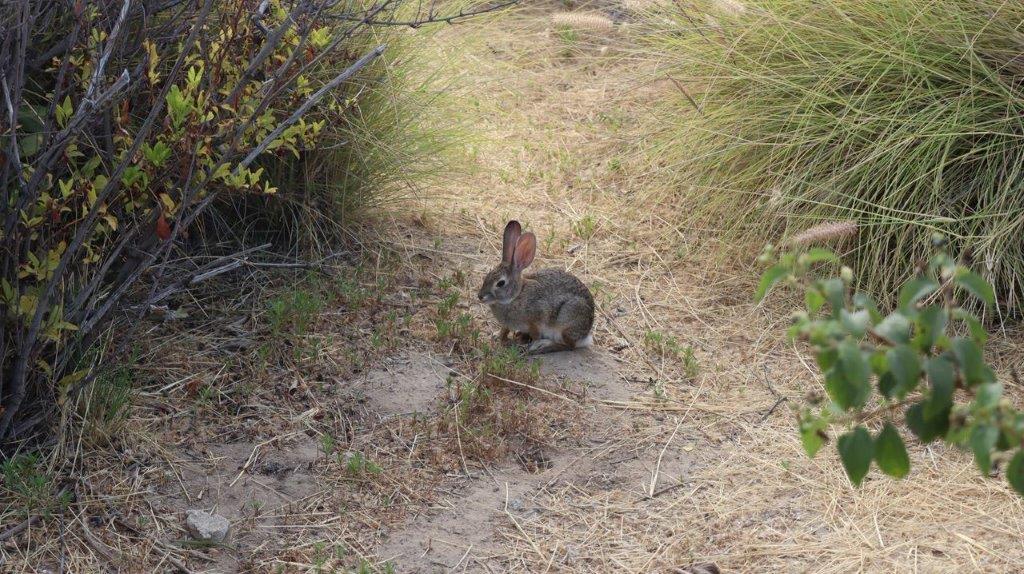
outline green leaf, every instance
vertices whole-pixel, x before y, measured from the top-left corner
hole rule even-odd
[[[844,377],[853,390],[851,406],[862,407],[866,402],[870,394],[870,367],[859,347],[858,341],[848,337],[838,346],[838,366],[843,372]]]
[[[818,352],[816,356],[816,361],[822,372],[826,372],[832,368],[838,361],[838,353],[834,348],[826,347]]]
[[[989,425],[979,425],[974,427],[970,437],[970,445],[975,457],[976,464],[981,472],[986,475],[991,471],[991,452],[999,437],[999,428]]]
[[[917,437],[923,442],[928,443],[946,434],[949,427],[949,408],[941,412],[928,417],[925,412],[925,402],[918,402],[906,410],[906,422],[908,426]]]
[[[859,486],[868,472],[874,453],[874,446],[869,432],[862,426],[858,426],[854,430],[839,437],[837,447],[845,470],[853,485]]]
[[[838,352],[825,352],[819,353],[818,361],[826,376],[826,390],[833,402],[843,410],[862,407],[866,403],[871,391],[869,382],[870,372],[868,364],[855,340],[848,338],[839,345]]]
[[[974,403],[979,408],[990,408],[996,406],[1002,395],[1003,387],[1001,383],[995,382],[991,382],[980,385],[977,389]]]
[[[990,284],[979,275],[964,268],[959,268],[955,276],[956,282],[963,287],[973,295],[988,305],[994,304],[995,300],[994,292]]]
[[[874,459],[883,473],[896,478],[902,478],[908,474],[910,466],[909,458],[903,442],[898,432],[892,424],[886,423],[875,440],[874,447]]]
[[[809,264],[821,262],[838,262],[838,257],[830,250],[822,248],[812,248],[805,254],[806,262]]]
[[[910,321],[903,315],[899,313],[892,313],[875,326],[874,331],[883,338],[893,343],[907,343],[910,339]]]
[[[929,358],[925,366],[925,370],[932,388],[931,393],[925,405],[925,416],[930,418],[944,411],[948,411],[952,403],[952,398],[955,387],[956,373],[953,363],[947,356],[942,356]]]
[[[886,374],[890,368],[885,352],[879,349],[877,349],[870,354],[869,362],[872,372],[879,376]]]
[[[970,387],[986,382],[991,382],[995,380],[995,376],[991,369],[984,363],[981,350],[974,340],[958,337],[951,340],[951,346],[961,370],[965,383]]]
[[[823,445],[824,441],[818,430],[803,430],[801,433],[801,439],[802,445],[809,458],[813,458]]]
[[[1024,451],[1018,450],[1009,463],[1006,473],[1008,482],[1019,494],[1024,495]]]
[[[844,308],[845,296],[845,285],[841,279],[837,278],[831,278],[819,282],[820,287],[831,307],[833,316],[838,316],[840,310]]]
[[[762,277],[755,293],[755,302],[761,302],[773,285],[789,273],[788,267],[781,265],[775,265],[765,271]]]
[[[812,415],[809,419],[802,420],[800,426],[801,440],[804,450],[810,458],[813,458],[823,445],[827,437],[824,431],[828,423],[824,418]]]
[[[878,383],[879,392],[886,398],[893,398],[895,394],[898,385],[894,376],[890,371],[887,371],[879,376]]]
[[[894,378],[895,386],[893,390],[894,395],[902,399],[918,385],[921,369],[920,361],[917,352],[907,345],[899,345],[888,350],[886,356],[890,372]]]
[[[915,338],[915,344],[923,351],[930,351],[944,335],[945,329],[947,322],[947,313],[945,309],[937,305],[932,305],[920,311],[917,318],[918,332]]]
[[[853,407],[856,400],[856,390],[848,381],[839,367],[834,367],[825,372],[825,389],[830,399],[841,409],[845,411]]]
[[[814,287],[809,287],[805,294],[805,304],[809,314],[813,314],[819,311],[825,302],[825,299],[820,290]]]
[[[972,314],[961,308],[958,308],[953,310],[953,317],[966,323],[971,333],[973,339],[980,345],[984,345],[989,337],[987,332],[979,320]]]
[[[899,299],[899,305],[901,309],[909,309],[921,299],[936,291],[939,286],[935,281],[925,277],[918,277],[903,286],[900,292]]]
[[[840,309],[840,320],[844,328],[851,334],[857,337],[862,337],[865,333],[870,325],[870,316],[868,310],[860,310],[852,313],[844,309]]]
[[[862,292],[858,292],[853,295],[852,300],[854,304],[855,308],[867,310],[870,315],[872,323],[877,323],[881,321],[882,317],[878,310],[877,306],[870,296]]]

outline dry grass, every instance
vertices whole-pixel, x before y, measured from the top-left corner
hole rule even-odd
[[[614,22],[605,15],[598,13],[574,12],[564,12],[551,15],[551,22],[557,26],[562,26],[573,29],[607,33],[614,29]]]
[[[968,456],[937,446],[912,448],[913,473],[901,483],[873,475],[860,490],[851,488],[831,450],[809,461],[801,451],[790,407],[821,382],[804,350],[785,343],[786,302],[767,308],[752,305],[753,261],[720,261],[715,230],[674,226],[661,215],[676,207],[672,179],[643,152],[658,119],[649,104],[677,89],[621,46],[614,52],[565,54],[566,38],[548,33],[552,8],[533,8],[478,29],[454,28],[436,43],[466,70],[465,109],[482,133],[471,149],[477,168],[471,177],[455,177],[432,198],[408,204],[414,219],[377,222],[386,251],[374,245],[332,271],[323,293],[330,300],[302,337],[271,336],[266,295],[234,298],[227,309],[215,307],[218,293],[195,293],[188,328],[154,324],[140,356],[140,391],[122,437],[104,447],[69,441],[79,479],[77,500],[59,520],[47,517],[4,544],[0,557],[13,572],[55,570],[63,559],[67,571],[93,571],[115,550],[126,570],[154,571],[176,561],[198,570],[242,569],[299,572],[366,565],[383,571],[379,539],[441,503],[461,508],[463,480],[490,481],[499,464],[536,465],[524,502],[536,511],[526,514],[493,508],[494,547],[457,547],[458,571],[575,572],[674,572],[710,560],[727,572],[1011,572],[1024,570],[1024,504],[998,479],[979,478]],[[588,397],[520,367],[481,375],[486,355],[479,352],[493,325],[485,310],[464,304],[499,251],[501,227],[513,215],[539,235],[539,264],[569,268],[593,287],[599,308],[595,343],[626,382],[627,396]],[[386,360],[411,349],[439,354],[452,380],[428,418],[387,415],[344,385],[369,367],[396,368]],[[236,524],[252,534],[236,551],[184,547],[167,542],[183,538],[179,508],[246,496],[278,485],[270,462],[308,464],[290,475],[306,495],[259,510],[240,511]],[[1003,375],[1024,355],[1019,332],[1003,332],[988,346]],[[440,336],[437,311],[452,291],[460,294],[447,318],[468,314],[471,328]],[[259,271],[221,286],[235,293],[260,292],[270,277]],[[253,338],[258,346],[244,352],[223,352],[240,338]],[[266,367],[253,360],[260,342],[273,341]],[[693,352],[697,370],[664,342]],[[564,456],[554,468],[544,469],[547,453],[560,450]],[[395,309],[411,313],[408,321],[387,319]],[[470,386],[492,392],[461,400]],[[527,417],[508,417],[507,408],[528,408]],[[1020,401],[1022,389],[1008,383],[1008,394]],[[11,524],[17,511],[6,509],[0,522]],[[291,294],[295,280],[276,276]],[[352,463],[355,452],[374,464]],[[489,425],[492,434],[467,435]]]
[[[982,480],[966,455],[940,446],[914,447],[912,475],[900,483],[876,476],[860,489],[851,488],[832,450],[811,461],[801,451],[790,408],[821,383],[810,356],[785,342],[786,303],[767,309],[753,306],[752,261],[720,261],[715,229],[677,227],[660,216],[675,207],[674,181],[644,154],[645,134],[660,128],[651,100],[677,94],[675,86],[627,55],[561,58],[563,39],[544,35],[545,15],[526,13],[512,30],[494,28],[486,35],[495,59],[473,62],[480,77],[476,91],[493,95],[480,120],[492,138],[479,152],[481,168],[477,178],[445,188],[453,204],[440,218],[451,220],[451,237],[474,237],[484,253],[496,252],[501,223],[511,215],[522,219],[542,238],[542,265],[565,266],[595,285],[600,308],[598,347],[617,348],[620,370],[633,383],[634,399],[603,402],[604,408],[631,412],[635,433],[603,442],[587,455],[605,471],[536,491],[532,499],[543,510],[530,520],[507,521],[505,568],[511,571],[653,572],[711,561],[730,572],[883,572],[1016,571],[1024,568],[1022,503],[1000,479]],[[642,342],[649,331],[672,336],[694,349],[701,373],[692,380],[677,360],[648,352]],[[1005,332],[989,348],[1005,368],[1021,355],[1020,334]],[[649,496],[661,460],[662,475]],[[664,461],[675,463],[678,483]],[[479,263],[476,248],[467,257]],[[665,398],[654,397],[660,384]],[[1010,391],[1020,401],[1021,388]]]

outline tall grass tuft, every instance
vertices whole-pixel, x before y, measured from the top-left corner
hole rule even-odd
[[[893,293],[913,264],[926,258],[931,232],[940,231],[952,238],[954,249],[973,251],[976,269],[996,285],[1003,305],[1020,310],[1024,280],[1024,3],[999,0],[745,0],[745,10],[722,9],[721,2],[701,2],[669,8],[671,25],[661,25],[648,36],[654,57],[664,58],[681,92],[670,120],[671,132],[661,158],[697,183],[683,200],[685,213],[716,217],[743,246],[800,233],[822,221],[850,220],[860,229],[850,253],[865,272],[860,285],[879,294]]]
[[[389,46],[384,55],[360,74],[356,81],[342,85],[311,118],[326,122],[315,145],[295,155],[285,154],[263,160],[260,165],[278,191],[273,197],[239,198],[221,213],[232,230],[242,229],[247,242],[270,240],[276,244],[291,245],[306,253],[327,250],[366,210],[390,205],[416,195],[442,177],[457,169],[457,147],[462,143],[463,127],[445,111],[451,104],[448,84],[454,80],[446,62],[433,60],[422,53],[423,46],[439,28],[425,28],[411,33],[402,28],[387,26],[360,39],[368,46],[382,44]],[[328,61],[319,73],[326,78],[336,73],[336,64]]]

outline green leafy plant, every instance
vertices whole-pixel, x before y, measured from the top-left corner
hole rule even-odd
[[[593,216],[588,214],[573,222],[571,224],[573,234],[584,241],[589,241],[593,236],[596,231],[597,226],[597,222]]]
[[[770,265],[757,287],[756,300],[761,300],[776,283],[783,282],[803,287],[805,309],[795,314],[789,336],[808,342],[825,379],[827,398],[814,396],[799,414],[799,428],[804,449],[812,458],[830,438],[833,427],[840,428],[837,447],[845,471],[855,485],[861,484],[873,463],[884,473],[900,479],[908,474],[911,463],[898,425],[900,416],[912,434],[925,443],[939,439],[972,452],[979,471],[986,475],[1004,461],[1008,483],[1024,495],[1024,415],[1002,396],[1004,388],[982,356],[988,333],[975,315],[957,301],[965,294],[987,306],[994,303],[993,288],[965,264],[946,254],[946,239],[937,233],[933,238],[934,256],[898,293],[898,308],[884,315],[871,297],[851,289],[853,271],[843,266],[838,277],[813,278],[815,268],[839,263],[833,252],[820,248],[779,254],[769,245],[759,259]]]
[[[644,345],[650,352],[679,361],[683,368],[687,378],[695,378],[699,373],[699,367],[692,346],[681,344],[675,336],[656,331],[646,331],[643,339]]]
[[[24,518],[40,512],[47,515],[66,506],[71,500],[70,493],[66,491],[55,497],[53,481],[40,456],[34,453],[14,455],[0,463],[1,490],[15,503],[13,508],[19,508]]]
[[[467,312],[458,312],[459,292],[454,289],[454,285],[459,282],[457,276],[450,279],[443,279],[439,284],[441,298],[438,303],[434,323],[438,338],[442,340],[450,340],[469,348],[475,346],[480,336],[480,331],[475,325],[471,314]]]
[[[383,470],[377,463],[371,460],[358,451],[347,451],[343,453],[339,453],[339,460],[343,462],[346,473],[354,477],[361,477],[367,474],[380,474]]]
[[[330,214],[314,220],[322,224],[367,203],[370,187],[392,196],[402,192],[405,174],[438,170],[436,135],[444,129],[422,112],[410,117],[397,99],[425,106],[435,94],[406,80],[407,98],[393,98],[394,67],[376,65],[393,36],[377,30],[461,19],[506,7],[516,0],[461,9],[448,14],[403,0],[333,3],[265,1],[167,3],[151,0],[68,4],[51,0],[5,4],[0,38],[10,57],[0,59],[5,122],[0,123],[0,442],[58,418],[49,416],[74,357],[89,347],[131,299],[134,317],[206,274],[230,271],[238,260],[182,268],[171,264],[202,249],[225,250],[210,239],[214,229],[227,228],[224,237],[250,239],[257,228],[269,237],[298,240],[297,234],[279,233],[285,217],[250,218],[245,210],[226,209],[237,218],[211,216],[211,207],[272,204],[281,184],[305,213],[282,209],[292,220],[311,221],[309,209]]]

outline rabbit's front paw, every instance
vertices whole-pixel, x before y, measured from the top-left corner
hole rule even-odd
[[[534,340],[528,332],[516,331],[514,334],[514,339],[519,343],[525,345],[530,343]]]
[[[553,345],[553,341],[546,339],[539,339],[529,344],[526,351],[530,354],[535,354],[544,352],[549,349]]]

